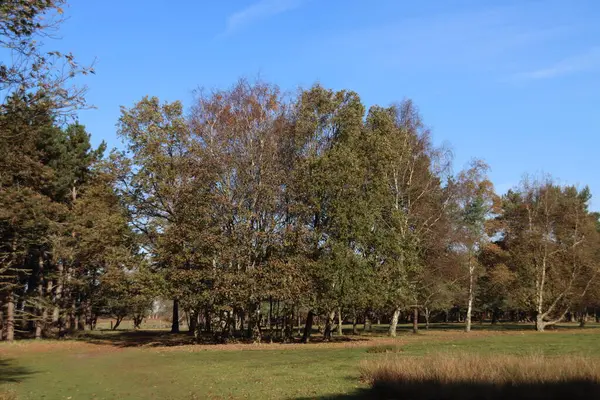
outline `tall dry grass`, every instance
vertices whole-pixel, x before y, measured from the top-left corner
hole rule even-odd
[[[522,399],[600,399],[600,359],[571,356],[551,357],[540,355],[517,356],[501,355],[486,356],[478,355],[458,355],[439,354],[422,357],[388,356],[380,359],[366,361],[361,364],[361,377],[373,386],[373,397],[407,399],[509,399],[513,400]]]
[[[17,397],[15,393],[11,391],[0,391],[0,400],[17,400]]]

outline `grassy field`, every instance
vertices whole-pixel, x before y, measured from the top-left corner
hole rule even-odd
[[[479,329],[468,335],[453,326],[439,326],[418,335],[402,334],[396,339],[374,336],[360,336],[352,340],[327,344],[201,345],[185,345],[180,336],[173,336],[160,331],[148,331],[139,333],[115,332],[99,332],[82,340],[27,342],[0,345],[0,391],[13,391],[19,399],[228,399],[246,398],[257,399],[357,398],[368,386],[360,380],[360,364],[385,357],[420,357],[433,354],[521,355],[542,354],[547,356],[578,355],[600,358],[600,325],[591,324],[585,329],[563,327],[551,332],[539,333],[508,325],[496,330]]]

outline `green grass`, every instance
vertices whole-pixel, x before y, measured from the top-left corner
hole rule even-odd
[[[48,342],[43,349],[36,349],[37,343],[0,344],[0,390],[15,390],[19,399],[204,399],[256,398],[289,399],[314,398],[352,393],[365,386],[359,382],[359,364],[361,360],[387,356],[371,349],[378,343],[369,343],[363,347],[330,348],[308,345],[302,348],[287,348],[283,345],[274,345],[275,350],[223,350],[189,351],[190,347],[117,347],[113,345],[88,345],[69,343]],[[417,336],[401,335],[397,341],[401,349],[400,356],[418,356],[435,352],[464,352],[482,354],[521,354],[542,353],[548,355],[575,354],[600,356],[600,329],[590,329],[578,331],[561,331],[538,334],[533,332],[498,332],[487,335],[467,335],[456,331],[443,334],[432,332]]]

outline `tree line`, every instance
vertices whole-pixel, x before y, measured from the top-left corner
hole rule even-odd
[[[190,333],[200,337],[210,333],[222,340],[236,336],[290,340],[302,326],[302,341],[309,341],[316,318],[323,325],[322,334],[327,341],[346,321],[369,328],[375,319],[389,323],[389,334],[395,336],[398,322],[411,319],[417,331],[419,321],[458,319],[470,330],[473,319],[532,321],[537,331],[575,314],[582,324],[600,305],[600,226],[597,214],[589,210],[590,189],[560,184],[546,176],[524,178],[520,185],[501,195],[495,193],[485,162],[474,159],[463,171],[453,172],[451,152],[434,144],[426,124],[412,100],[367,109],[356,92],[331,90],[318,85],[288,95],[266,82],[241,80],[227,90],[197,91],[191,108],[149,96],[122,110],[116,130],[124,145],[105,155],[105,144],[93,149],[86,127],[63,119],[84,103],[84,90],[65,86],[71,77],[94,70],[79,67],[70,55],[51,53],[51,60],[36,46],[35,35],[48,29],[42,17],[51,11],[60,16],[62,1],[9,2],[1,7],[3,45],[29,62],[0,66],[4,99],[0,113],[0,327],[5,341],[16,336],[54,337],[94,328],[98,318],[131,319],[138,328],[157,299],[172,299],[172,332],[178,332],[180,317],[186,317]],[[67,76],[37,73],[41,68],[57,72],[56,59],[66,59]]]

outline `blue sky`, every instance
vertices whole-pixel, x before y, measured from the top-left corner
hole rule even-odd
[[[491,176],[500,193],[517,184],[524,173],[549,173],[563,183],[589,185],[597,197],[593,207],[600,210],[600,48],[600,1],[591,0],[534,1],[522,0],[438,0],[410,1],[292,0],[178,1],[154,0],[72,0],[65,12],[70,17],[61,30],[61,40],[51,44],[60,49],[72,51],[81,62],[96,60],[96,76],[86,77],[89,102],[98,108],[81,112],[78,119],[88,127],[95,143],[105,139],[110,147],[118,145],[115,130],[120,105],[131,106],[144,95],[154,95],[169,101],[180,99],[189,107],[195,87],[230,87],[239,77],[260,77],[290,91],[319,82],[328,88],[357,90],[366,105],[387,104],[411,97],[419,107],[438,144],[449,143],[455,154],[456,171],[474,157],[485,159],[492,167]]]

